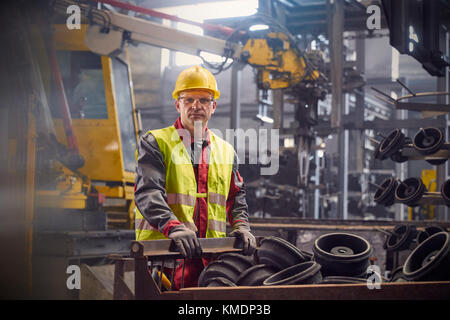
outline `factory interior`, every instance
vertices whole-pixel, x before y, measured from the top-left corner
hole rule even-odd
[[[2,20],[0,139],[1,206],[0,241],[0,296],[5,299],[74,300],[237,300],[386,299],[405,300],[450,299],[450,135],[450,2],[445,0],[44,0],[40,1],[14,1],[2,5]],[[244,182],[249,226],[257,245],[253,255],[243,255],[238,239],[228,236],[233,227],[228,223],[225,237],[199,238],[204,257],[214,261],[204,266],[196,288],[174,286],[174,267],[187,262],[170,240],[137,240],[135,191],[137,151],[140,139],[150,131],[172,126],[180,115],[171,96],[181,71],[197,65],[212,72],[220,91],[216,109],[208,123],[209,130],[233,146],[239,160],[239,173]]]

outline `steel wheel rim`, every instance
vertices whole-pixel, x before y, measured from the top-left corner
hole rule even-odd
[[[432,154],[438,151],[442,145],[444,141],[444,137],[442,131],[436,128],[431,127],[425,128],[416,133],[413,140],[413,146],[420,152],[424,154]],[[424,135],[427,134],[427,136]]]

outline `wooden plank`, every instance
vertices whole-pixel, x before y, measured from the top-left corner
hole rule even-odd
[[[188,288],[182,289],[177,293],[166,294],[162,292],[161,299],[206,300],[224,300],[228,299],[239,300],[314,300],[318,299],[331,300],[422,300],[430,299],[436,300],[446,300],[450,299],[450,281],[444,282],[406,282],[382,283],[379,289],[369,289],[366,284],[330,284],[275,286],[239,287],[219,287],[197,288]]]

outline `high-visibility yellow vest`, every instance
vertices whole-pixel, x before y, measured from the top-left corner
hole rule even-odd
[[[166,170],[166,177],[165,186],[168,205],[180,222],[192,230],[197,231],[193,218],[196,198],[207,197],[208,222],[206,238],[226,237],[226,203],[230,187],[234,156],[234,149],[230,144],[209,131],[211,148],[208,169],[207,193],[197,193],[197,185],[191,159],[175,127],[170,127],[149,131],[155,138],[162,153]],[[136,240],[166,239],[164,235],[150,225],[136,207],[135,225]]]

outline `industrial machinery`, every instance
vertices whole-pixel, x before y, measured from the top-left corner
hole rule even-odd
[[[381,0],[390,32],[390,44],[403,54],[408,54],[417,60],[430,75],[442,77],[445,76],[446,67],[450,66],[450,61],[439,43],[439,33],[442,32],[442,24],[449,8],[448,2],[442,1],[424,1],[410,2],[406,0],[393,1],[391,0]]]
[[[105,259],[108,253],[130,253],[129,246],[134,234],[131,229],[133,224],[133,208],[134,156],[140,127],[135,108],[127,51],[128,43],[144,43],[193,54],[205,51],[224,56],[224,63],[217,66],[216,70],[221,71],[231,66],[230,59],[252,66],[257,72],[256,81],[264,101],[268,90],[282,90],[295,101],[297,126],[293,129],[295,154],[285,154],[284,166],[289,169],[291,162],[297,162],[298,172],[292,188],[272,184],[266,198],[267,202],[288,196],[294,199],[298,196],[297,187],[307,187],[309,158],[313,135],[311,128],[318,122],[317,105],[328,91],[328,82],[321,52],[300,50],[286,29],[260,14],[234,30],[225,27],[209,26],[224,37],[198,36],[171,28],[115,10],[111,6],[144,14],[156,14],[150,10],[112,0],[72,1],[49,1],[59,15],[43,16],[39,19],[22,18],[21,10],[4,10],[11,13],[11,18],[3,21],[6,59],[1,59],[2,69],[7,71],[1,76],[3,95],[9,99],[2,110],[1,143],[8,146],[7,155],[0,158],[7,165],[6,180],[10,184],[4,194],[14,196],[6,202],[7,209],[12,202],[21,210],[15,219],[25,226],[24,236],[10,246],[26,243],[24,252],[16,252],[21,258],[18,264],[26,272],[19,274],[31,283],[39,293],[67,294],[65,269],[69,265],[79,265],[84,262]],[[138,277],[144,275],[149,281],[147,257],[155,254],[154,250],[147,250],[148,243],[135,243],[131,248],[137,263]],[[81,29],[71,29],[66,25],[67,9],[74,5],[82,14]],[[265,30],[250,32],[247,27],[257,22],[266,22],[269,27]],[[299,204],[294,201],[284,201],[292,212],[297,211]],[[225,251],[235,252],[234,244],[226,242]],[[135,292],[153,289],[138,280],[141,286]],[[272,293],[288,295],[293,291],[283,290]],[[300,228],[291,224],[276,229]],[[448,203],[448,187],[444,187],[445,199]],[[103,9],[98,3],[108,4]],[[209,292],[198,291],[200,296]],[[217,253],[213,247],[209,253]]]
[[[257,69],[257,85],[261,90],[289,88],[297,91],[297,96],[310,101],[310,112],[317,112],[317,100],[324,97],[326,79],[320,68],[321,57],[318,52],[303,53],[295,47],[295,42],[287,31],[278,26],[276,32],[250,33],[238,28],[231,33],[226,41],[206,36],[197,36],[113,11],[98,9],[77,1],[57,1],[54,8],[62,13],[71,5],[78,5],[90,24],[79,31],[69,29],[64,25],[54,26],[55,57],[60,63],[53,65],[53,72],[62,83],[56,88],[50,87],[52,100],[59,95],[68,95],[61,99],[70,110],[61,120],[56,116],[54,129],[59,141],[53,141],[61,148],[72,145],[71,138],[78,142],[79,154],[85,162],[72,167],[64,162],[50,168],[51,172],[41,172],[46,178],[37,181],[45,181],[37,193],[37,206],[47,208],[82,209],[101,206],[106,209],[109,225],[124,228],[132,226],[134,205],[133,201],[134,163],[133,157],[138,133],[138,127],[127,60],[126,42],[145,43],[197,54],[202,50],[208,51],[249,64]],[[302,136],[312,138],[305,128]],[[103,1],[115,5],[124,5],[113,1]],[[255,22],[251,18],[247,24]],[[58,104],[50,103],[53,108]],[[71,67],[63,64],[70,63]]]
[[[286,92],[296,104],[296,119],[298,125],[293,134],[296,141],[299,172],[297,186],[305,188],[308,184],[309,158],[314,135],[311,129],[318,121],[318,101],[324,99],[329,89],[329,82],[326,75],[323,53],[317,50],[304,51],[299,49],[292,35],[272,18],[260,14],[247,18],[241,25],[234,29],[203,24],[199,25],[206,30],[221,34],[226,40],[206,35],[200,36],[162,25],[151,21],[138,18],[110,10],[98,9],[83,2],[62,0],[56,2],[56,9],[64,14],[67,7],[74,4],[78,5],[89,21],[84,42],[91,51],[100,55],[114,57],[120,54],[127,43],[143,43],[200,56],[207,67],[220,72],[229,68],[236,62],[242,65],[249,65],[256,69],[256,81],[258,89],[261,90],[261,103],[266,103],[269,90],[286,89]],[[111,0],[98,0],[97,2],[147,15],[179,21],[193,23],[176,17],[163,14],[147,9]],[[209,52],[223,57],[223,62],[217,65],[208,62],[202,57],[201,52]],[[266,30],[250,31],[250,27],[259,23],[267,26]]]
[[[163,300],[168,299],[221,299],[275,299],[350,299],[385,299],[387,295],[392,299],[448,297],[448,291],[448,242],[444,242],[450,236],[445,232],[439,232],[427,239],[413,252],[403,268],[404,273],[400,277],[409,277],[407,282],[397,276],[390,279],[384,278],[370,263],[373,253],[371,244],[363,237],[350,233],[335,232],[324,234],[317,238],[313,248],[314,254],[303,250],[278,237],[257,237],[258,248],[252,260],[242,255],[237,240],[233,238],[200,239],[204,257],[214,257],[215,261],[211,263],[204,269],[199,278],[199,287],[171,290],[174,276],[161,274],[155,279],[147,267],[157,261],[174,261],[182,256],[171,248],[171,240],[133,241],[130,252],[131,259],[116,257],[116,280],[114,294],[115,299]],[[135,292],[131,291],[123,279],[125,272],[135,270]],[[373,285],[378,285],[384,290],[371,290]],[[433,260],[430,256],[437,258],[433,263],[420,263]],[[431,243],[438,238],[444,238],[437,243]],[[439,272],[432,272],[433,268],[439,269]],[[351,287],[341,284],[352,284]],[[403,282],[394,284],[389,282]]]
[[[414,207],[419,209],[419,218],[435,219],[435,205],[448,205],[448,196],[447,181],[440,186],[440,192],[437,191],[436,170],[422,170],[421,177],[411,177],[402,181],[393,177],[386,178],[377,188],[373,198],[376,203],[387,207],[397,203],[401,203],[409,206],[409,220],[414,220]],[[425,160],[430,164],[436,166],[442,165],[449,159],[448,148],[448,144],[445,140],[443,132],[439,128],[430,127],[426,128],[421,128],[415,135],[413,139],[409,138],[399,129],[394,129],[385,137],[380,141],[371,138],[370,140],[377,144],[374,155],[376,159],[383,160],[390,158],[392,161],[400,163],[407,161],[418,160]]]
[[[9,205],[11,216],[22,224],[22,209],[25,213],[26,252],[20,268],[24,267],[28,282],[27,294],[56,294],[50,298],[75,294],[65,288],[66,269],[68,265],[103,261],[108,254],[126,252],[134,235],[132,228],[134,217],[134,158],[138,134],[138,125],[134,105],[133,89],[130,75],[127,51],[116,57],[100,56],[90,51],[83,43],[87,25],[82,25],[80,30],[69,30],[66,25],[40,14],[31,16],[29,10],[22,13],[12,5],[11,16],[7,21],[13,25],[15,31],[4,36],[9,48],[3,61],[8,62],[1,80],[9,83],[7,118],[13,125],[8,126],[4,135],[9,145],[7,160],[7,178],[11,191],[5,193],[5,204]],[[60,272],[54,273],[49,265]]]
[[[78,210],[105,211],[110,228],[130,229],[134,213],[133,193],[134,189],[134,153],[137,141],[137,125],[132,86],[128,63],[125,54],[122,59],[95,55],[82,43],[86,26],[79,31],[69,31],[65,25],[53,25],[54,32],[52,39],[54,47],[47,45],[47,53],[50,59],[53,78],[48,83],[49,108],[53,120],[55,136],[42,136],[42,139],[57,138],[50,144],[38,139],[38,168],[36,176],[36,207],[45,209],[48,214],[49,208],[69,210],[74,209]],[[70,150],[70,137],[76,138],[77,150],[69,152],[71,158],[64,157],[65,151]],[[60,96],[70,110],[65,114],[61,112]],[[78,154],[79,163],[67,162],[74,158],[73,154]],[[60,151],[55,154],[49,150],[52,147]],[[41,76],[46,78],[45,69]],[[41,58],[45,61],[45,52]],[[65,125],[70,121],[72,125]]]
[[[319,52],[303,53],[296,47],[291,35],[279,26],[273,31],[250,33],[239,28],[230,33],[226,41],[208,36],[198,36],[163,26],[153,22],[108,10],[98,9],[84,2],[72,1],[57,1],[53,7],[57,12],[67,15],[66,10],[71,5],[78,5],[90,25],[85,25],[79,30],[70,30],[64,25],[55,25],[53,35],[55,49],[47,45],[49,56],[53,59],[52,70],[54,77],[60,82],[58,86],[50,86],[50,111],[54,119],[54,134],[45,138],[51,140],[62,150],[68,145],[72,156],[78,152],[79,163],[67,165],[67,161],[53,165],[55,158],[51,153],[45,153],[50,159],[42,159],[42,163],[50,161],[52,165],[41,164],[51,171],[41,172],[42,179],[37,179],[42,184],[36,193],[37,207],[50,208],[79,209],[83,210],[101,207],[106,211],[110,226],[131,229],[133,221],[133,210],[134,154],[139,129],[136,115],[127,59],[126,43],[144,43],[197,54],[202,50],[217,54],[249,64],[257,70],[257,86],[263,90],[289,88],[296,91],[296,97],[302,99],[313,119],[317,117],[317,100],[324,97],[326,78],[320,68],[321,57]],[[313,137],[305,125],[299,139],[304,142],[299,149],[308,158],[311,142],[304,141]],[[62,120],[58,119],[56,107],[61,101],[63,106]],[[113,1],[98,1],[118,6],[126,5]],[[301,184],[306,185],[307,174],[303,174]],[[253,25],[257,17],[246,22]]]
[[[56,15],[41,6],[31,18],[32,9],[22,14],[16,6],[11,15],[11,24],[18,25],[15,32],[5,36],[11,45],[5,61],[11,61],[9,68],[12,82],[22,89],[20,96],[12,87],[10,91],[12,105],[20,105],[24,108],[11,109],[10,118],[15,120],[17,132],[6,133],[9,147],[7,166],[12,173],[7,181],[23,182],[24,195],[22,200],[26,219],[26,257],[23,264],[34,292],[52,292],[62,296],[66,293],[64,271],[56,278],[47,266],[51,264],[53,269],[64,270],[68,265],[97,260],[101,262],[109,253],[127,253],[133,234],[134,205],[133,196],[135,153],[140,128],[135,108],[127,51],[127,42],[145,43],[195,54],[203,50],[248,63],[258,70],[258,87],[265,90],[284,88],[306,88],[318,97],[320,80],[325,81],[323,74],[297,49],[287,33],[270,31],[253,38],[239,30],[234,33],[228,29],[229,41],[206,36],[198,36],[110,10],[98,9],[91,3],[72,1],[48,2],[60,14]],[[78,29],[69,29],[66,24],[67,9],[71,4],[80,8],[83,18]],[[14,42],[19,37],[25,41]],[[18,128],[26,128],[25,134]],[[21,96],[27,97],[24,103]]]

